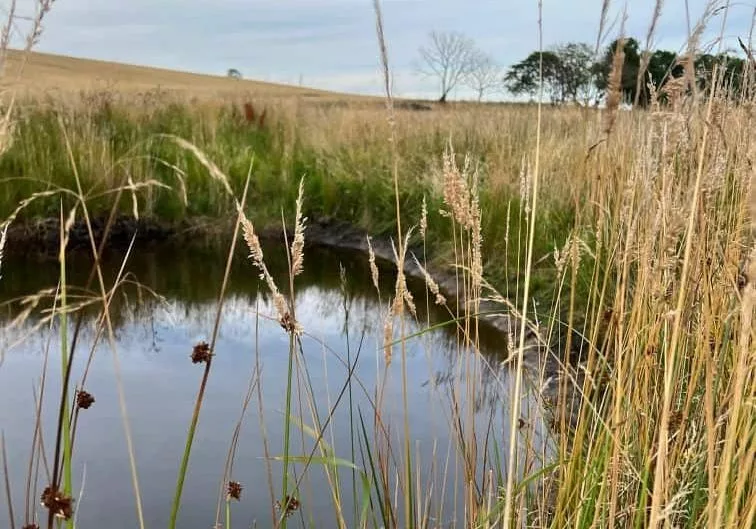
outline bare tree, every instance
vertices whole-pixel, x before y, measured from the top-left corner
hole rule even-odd
[[[419,50],[421,63],[417,69],[424,75],[439,78],[441,95],[438,102],[445,103],[450,92],[466,78],[470,73],[474,55],[474,42],[460,33],[454,32],[441,33],[433,31],[429,35],[430,41],[427,46],[422,46]]]
[[[500,67],[491,56],[484,52],[479,50],[475,50],[471,58],[470,69],[465,79],[465,84],[475,91],[479,102],[483,99],[484,95],[489,92],[501,87],[502,83],[502,72]]]

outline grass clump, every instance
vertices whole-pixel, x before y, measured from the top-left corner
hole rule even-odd
[[[373,106],[321,108],[300,103],[270,105],[264,125],[227,106],[172,101],[153,109],[106,100],[91,106],[20,107],[16,112],[17,138],[0,160],[0,211],[14,221],[54,215],[113,218],[119,211],[167,219],[234,216],[235,222],[209,344],[197,344],[191,360],[204,365],[179,471],[169,527],[175,527],[197,425],[215,351],[236,241],[243,236],[252,265],[272,300],[273,314],[288,342],[281,452],[265,444],[272,527],[307,521],[303,484],[314,466],[325,473],[336,527],[431,527],[451,517],[457,527],[752,527],[756,518],[755,468],[756,336],[756,198],[753,173],[752,93],[747,85],[740,101],[729,97],[720,83],[705,93],[678,90],[683,80],[671,80],[664,104],[655,99],[646,111],[620,112],[615,85],[604,111],[523,107],[450,109],[418,116],[394,109],[390,85],[386,82],[389,117]],[[325,404],[316,398],[296,309],[300,275],[309,264],[304,247],[308,220],[327,215],[366,229],[373,235],[390,235],[396,267],[391,289],[381,288],[371,245],[371,278],[385,311],[380,316],[383,337],[374,381],[356,379],[354,369],[362,352],[347,343],[345,377],[334,399]],[[409,322],[426,325],[420,337],[435,327],[421,319],[433,306],[446,312],[446,323],[454,329],[460,366],[450,383],[448,430],[455,446],[448,458],[460,472],[453,474],[437,455],[414,452],[406,365]],[[99,249],[92,239],[89,287],[96,279],[96,337],[104,336],[119,365],[110,307],[129,257],[111,283],[102,273]],[[67,501],[72,492],[68,476],[76,430],[67,417],[74,393],[66,376],[61,396],[55,468],[48,492],[57,492],[60,468]],[[502,372],[515,373],[506,431],[499,432],[474,409],[486,383],[503,386]],[[295,208],[293,238],[285,242],[287,278],[272,277],[259,240],[260,226],[282,226],[292,204]],[[226,497],[226,525],[231,525],[231,502],[242,492],[232,464],[244,412],[263,381],[258,369],[251,379],[226,462],[216,518]],[[487,363],[480,353],[481,311],[494,307],[503,333],[501,367]],[[349,459],[340,458],[328,439],[332,421],[341,407],[349,407]],[[61,288],[51,317],[68,318],[65,235],[60,238]],[[411,259],[419,264],[429,291],[425,298],[409,289],[404,264]],[[140,523],[141,501],[123,391],[119,395]],[[448,484],[461,501],[463,512],[446,513],[434,493]],[[79,322],[70,341],[63,333],[62,366],[69,371],[79,331]],[[522,417],[524,391],[536,393],[543,415]],[[389,67],[378,1],[376,5],[382,60],[388,82]],[[400,390],[398,410],[386,404],[392,381]],[[369,406],[355,408],[353,394],[365,392]],[[621,75],[622,55],[616,55],[612,79]],[[439,263],[452,273],[433,279]],[[49,500],[49,528],[57,513]],[[352,480],[339,478],[346,468]]]

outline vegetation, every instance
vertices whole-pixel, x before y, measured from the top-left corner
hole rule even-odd
[[[511,93],[517,95],[527,95],[534,97],[538,94],[541,88],[541,76],[543,80],[543,88],[553,103],[581,103],[589,100],[593,86],[592,69],[593,71],[592,52],[586,44],[570,43],[542,53],[538,52],[531,53],[527,58],[511,67],[505,77],[506,86]]]
[[[458,32],[433,32],[429,36],[429,43],[419,48],[420,60],[417,66],[418,73],[436,79],[439,84],[440,95],[439,102],[444,104],[453,90],[460,86],[467,86],[474,90],[479,102],[488,92],[495,92],[501,83],[499,67],[490,55],[476,47],[474,41]]]
[[[684,75],[661,84],[662,99],[650,92],[645,109],[620,114],[618,105],[631,85],[623,63],[636,60],[622,39],[607,58],[605,109],[457,106],[422,114],[398,111],[392,96],[380,14],[376,8],[389,112],[367,103],[324,108],[301,103],[201,104],[180,100],[119,100],[108,97],[71,104],[26,102],[8,114],[17,127],[0,160],[2,233],[13,224],[41,216],[61,218],[60,281],[48,319],[60,322],[62,378],[54,446],[51,481],[41,496],[45,526],[53,528],[56,516],[73,527],[73,490],[69,478],[78,414],[87,401],[71,382],[71,362],[84,321],[67,294],[65,237],[77,218],[91,229],[93,219],[117,212],[171,219],[204,216],[232,218],[233,225],[209,343],[186,344],[193,362],[203,367],[183,454],[172,507],[171,528],[177,523],[188,462],[215,354],[230,271],[238,243],[247,246],[249,268],[268,292],[288,348],[282,444],[269,459],[281,462],[281,487],[271,499],[270,526],[286,528],[291,513],[306,511],[299,485],[314,466],[326,474],[336,527],[429,527],[450,517],[422,485],[421,457],[414,453],[407,401],[407,322],[415,318],[417,304],[443,306],[458,333],[457,354],[478,356],[478,327],[484,299],[493,299],[509,323],[503,364],[515,375],[508,429],[478,437],[472,401],[483,377],[495,374],[495,365],[482,372],[471,361],[456,377],[448,427],[458,445],[452,457],[461,474],[440,470],[431,477],[453,483],[465,506],[456,523],[465,527],[752,527],[756,519],[756,356],[752,353],[756,332],[756,200],[752,161],[756,141],[752,116],[754,63],[744,64],[736,93],[727,69],[715,60],[705,84],[687,61]],[[349,356],[342,390],[335,402],[317,403],[302,362],[308,356],[297,314],[298,278],[308,264],[304,249],[309,219],[329,215],[394,239],[397,264],[404,264],[413,243],[427,251],[420,265],[446,264],[456,272],[456,304],[442,296],[435,278],[426,273],[427,299],[410,295],[403,267],[398,265],[385,314],[380,373],[374,382],[354,379]],[[119,358],[109,303],[122,288],[122,269],[112,283],[106,282],[93,240],[87,285],[98,311],[93,332]],[[272,276],[258,238],[262,227],[288,222],[287,278]],[[349,408],[349,460],[340,458],[326,440],[335,408]],[[242,490],[231,470],[236,429],[218,502],[226,505],[225,527],[231,527],[231,506]],[[540,391],[546,419],[524,421],[520,415],[522,394],[529,381]],[[125,397],[121,404],[140,526],[144,525]],[[403,405],[394,411],[383,401],[388,378],[397,376]],[[350,395],[370,382],[371,407],[352,410]],[[536,430],[545,424],[556,453],[547,455],[535,441]],[[35,458],[42,458],[37,437],[29,442]],[[351,472],[352,482],[337,478],[342,467]],[[302,429],[301,451],[291,427]],[[573,90],[559,89],[559,98],[573,98]],[[342,501],[350,486],[354,506]],[[649,75],[660,69],[649,61]]]
[[[239,70],[234,68],[231,68],[227,70],[227,77],[232,78],[230,79],[240,80],[242,79],[242,75],[240,71]]]
[[[686,63],[685,56],[669,50],[651,50],[641,51],[640,43],[634,38],[615,39],[596,61],[594,51],[586,43],[568,43],[543,52],[536,51],[510,68],[505,77],[505,83],[509,91],[516,95],[524,94],[533,97],[540,91],[540,68],[543,63],[543,80],[544,90],[553,103],[578,103],[587,104],[598,103],[609,87],[613,62],[619,48],[624,53],[620,85],[620,93],[623,101],[646,107],[651,104],[650,85],[657,90],[669,81],[683,77]],[[726,84],[731,94],[741,94],[747,73],[746,59],[730,53],[719,52],[715,54],[698,52],[691,64],[691,74],[696,80],[697,89],[704,90],[711,88],[713,81],[714,66],[718,65],[721,83]]]
[[[234,202],[190,152],[179,145],[174,136],[193,142],[226,175],[233,193],[240,193],[252,163],[249,197],[254,222],[265,229],[280,225],[280,211],[296,198],[300,177],[305,176],[305,215],[312,219],[328,217],[348,222],[376,236],[392,235],[396,228],[391,179],[390,147],[382,140],[389,132],[381,105],[355,103],[348,107],[327,109],[293,102],[269,105],[193,104],[176,96],[133,98],[119,101],[115,94],[94,94],[75,104],[56,102],[46,108],[31,100],[18,108],[15,140],[0,161],[0,218],[7,218],[26,197],[38,196],[18,214],[17,223],[57,217],[60,201],[56,188],[74,189],[79,178],[93,217],[106,218],[116,187],[134,185],[134,193],[122,192],[118,208],[123,215],[133,215],[135,204],[138,216],[155,218],[167,224],[189,219],[234,219]],[[525,178],[522,154],[532,142],[534,109],[507,108],[495,111],[473,109],[430,115],[419,121],[417,114],[407,110],[397,114],[399,164],[403,175],[400,197],[407,215],[418,219],[425,196],[430,222],[441,223],[443,156],[451,137],[456,151],[467,153],[487,183],[481,190],[481,201],[490,213],[483,226],[484,250],[491,255],[510,255],[511,260],[492,259],[485,265],[487,276],[501,286],[509,277],[512,290],[520,279],[507,262],[516,263],[518,248],[506,247],[504,231],[520,222],[515,213],[520,207],[520,180]],[[552,206],[539,217],[541,229],[535,242],[539,257],[547,256],[569,234],[574,206],[568,195],[554,196]],[[429,233],[429,259],[444,263],[453,252],[449,227]],[[543,262],[536,266],[535,298],[545,302],[554,287],[553,263]],[[544,139],[550,146],[559,143],[572,117],[556,115],[546,119],[554,126]],[[544,168],[557,185],[565,165],[579,169],[583,162],[577,148],[566,160]],[[263,110],[267,112],[263,127],[259,123]],[[63,205],[72,208],[68,197],[63,197]],[[498,124],[508,124],[510,128],[497,130]]]

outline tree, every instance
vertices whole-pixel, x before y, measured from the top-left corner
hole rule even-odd
[[[568,43],[558,47],[554,51],[560,60],[557,72],[562,92],[562,102],[568,100],[573,102],[588,101],[591,95],[592,81],[593,53],[589,45],[584,43]]]
[[[639,44],[637,40],[633,38],[626,38],[624,42],[623,50],[625,55],[623,63],[620,85],[623,100],[633,102],[635,97],[638,73],[640,69],[640,63],[641,57]],[[620,39],[616,39],[606,49],[601,59],[594,65],[595,85],[599,91],[604,92],[608,89],[608,85],[616,50],[619,45]]]
[[[658,89],[671,79],[683,76],[685,68],[683,64],[679,61],[676,53],[668,50],[656,50],[651,55],[644,76],[640,83],[641,92],[638,97],[638,104],[641,106],[647,106],[650,102],[650,94],[648,90],[648,84],[651,83],[655,89]],[[660,101],[666,101],[666,95],[663,93],[656,94]]]
[[[675,78],[684,75],[684,66],[678,60],[677,53],[667,50],[655,50],[650,58],[646,73],[647,80],[645,84],[649,81],[656,87],[660,87],[670,78]]]
[[[541,61],[543,65],[543,88],[545,93],[549,94],[552,102],[558,102],[562,92],[559,86],[559,76],[560,60],[557,54],[551,51],[532,52],[527,58],[512,66],[508,71],[504,79],[505,85],[510,92],[515,95],[528,95],[532,97],[539,93],[541,86]]]
[[[479,102],[481,101],[486,93],[495,89],[500,86],[501,80],[501,69],[491,56],[477,49],[471,59],[470,70],[465,80],[467,85],[475,91]]]
[[[238,80],[242,79],[242,75],[240,71],[234,68],[232,68],[227,71],[227,76],[230,78]]]
[[[716,55],[706,54],[702,54],[697,57],[694,62],[698,87],[703,90],[710,88],[712,84],[712,80],[715,66],[718,66],[718,82],[723,84],[727,91],[733,95],[739,93],[741,86],[742,86],[746,63],[742,58],[721,53]]]
[[[440,33],[433,31],[429,35],[430,40],[429,44],[420,48],[420,63],[418,70],[424,75],[438,78],[441,94],[438,102],[445,103],[450,92],[468,77],[471,70],[475,54],[474,42],[458,32]]]
[[[510,92],[514,94],[527,94],[533,96],[539,92],[541,83],[541,61],[543,65],[543,87],[553,103],[558,103],[586,101],[589,99],[592,82],[592,54],[588,45],[581,43],[569,43],[543,52],[533,52],[527,58],[511,67],[505,77],[505,84]]]

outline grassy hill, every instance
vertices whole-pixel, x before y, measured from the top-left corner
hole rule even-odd
[[[26,61],[22,61],[23,52],[9,49],[4,72],[0,80],[0,85],[3,89],[14,88],[17,92],[32,95],[43,93],[97,90],[112,90],[120,92],[141,92],[158,88],[169,91],[188,92],[194,95],[227,94],[252,94],[259,97],[306,97],[336,99],[374,99],[369,97],[344,94],[296,86],[249,80],[237,80],[226,77],[177,71],[165,69],[35,52],[28,54]]]

